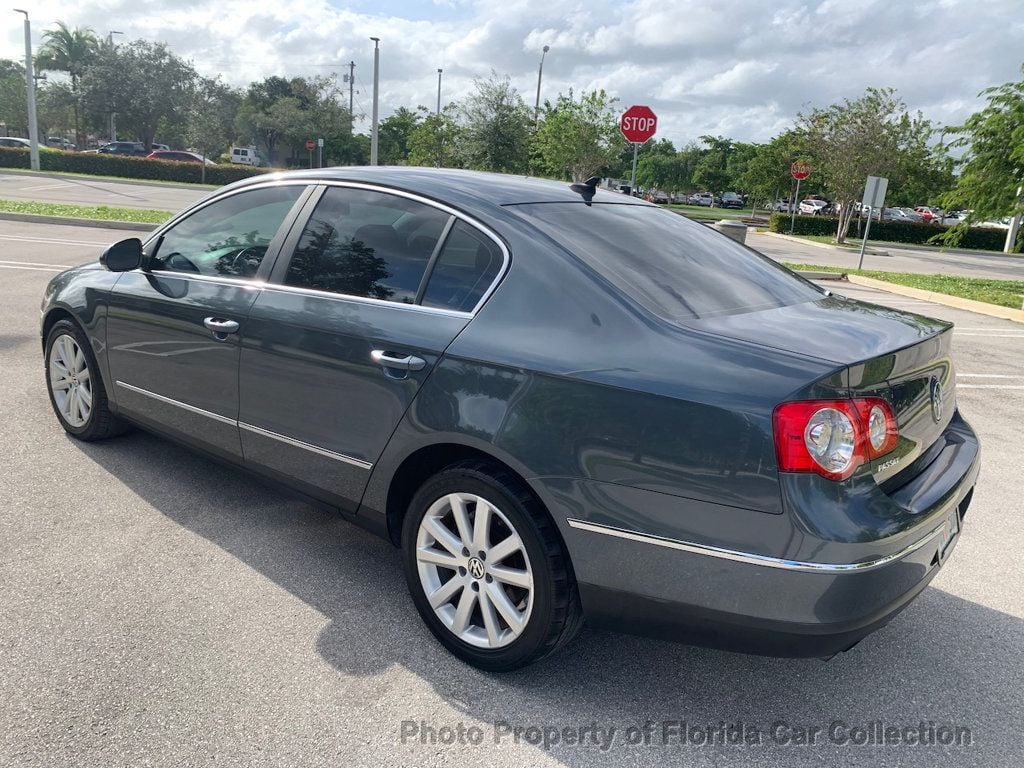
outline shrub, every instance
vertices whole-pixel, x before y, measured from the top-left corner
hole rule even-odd
[[[66,172],[119,177],[131,179],[169,181],[187,183],[200,183],[202,170],[199,164],[147,159],[121,155],[54,151],[40,153],[40,167],[43,171]],[[219,165],[206,167],[206,184],[222,185],[267,172],[271,170],[239,165]],[[28,149],[0,148],[0,168],[30,168]]]
[[[874,240],[897,243],[918,244],[929,244],[934,237],[945,232],[950,228],[922,223],[895,221],[875,221],[871,223],[870,238]],[[1002,251],[1007,233],[1001,229],[975,227],[967,230],[960,242],[958,248]],[[793,233],[797,235],[835,235],[838,227],[838,219],[831,217],[798,215],[795,220]],[[776,213],[769,218],[769,231],[785,233],[789,232],[790,218],[788,214]],[[857,239],[855,223],[851,223],[848,239]]]

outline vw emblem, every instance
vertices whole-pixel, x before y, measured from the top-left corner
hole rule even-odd
[[[474,579],[482,579],[485,574],[485,568],[483,562],[474,556],[468,561],[467,570]]]
[[[932,415],[935,422],[941,421],[943,413],[943,393],[941,385],[937,379],[932,379],[931,386],[931,405]]]

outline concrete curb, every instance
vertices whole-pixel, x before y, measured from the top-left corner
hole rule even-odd
[[[1024,309],[1015,309],[915,288],[857,275],[848,275],[847,278],[850,283],[881,290],[899,295],[923,300],[942,305],[1003,319],[1024,323]]]
[[[155,230],[158,225],[154,224],[66,217],[6,212],[0,212],[0,220],[45,224],[49,224],[134,231],[147,232]],[[167,214],[169,219],[171,214]]]
[[[781,239],[830,250],[837,253],[848,254],[858,254],[852,249],[842,248],[832,245],[785,234],[766,231],[756,233],[758,234]],[[886,256],[891,255],[886,251],[880,251],[869,247],[864,252],[869,255]]]

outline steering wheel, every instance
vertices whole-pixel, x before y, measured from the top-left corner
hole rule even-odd
[[[227,265],[227,269],[230,274],[248,277],[255,273],[259,266],[267,250],[265,246],[248,246],[243,248],[231,258]],[[227,260],[227,255],[222,260]]]

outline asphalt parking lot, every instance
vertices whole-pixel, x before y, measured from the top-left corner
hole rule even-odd
[[[430,637],[407,596],[396,549],[358,529],[140,430],[104,443],[82,444],[65,437],[47,403],[38,333],[39,303],[46,282],[63,267],[93,259],[105,243],[130,234],[99,229],[0,222],[0,457],[0,764],[16,766],[384,766],[468,765],[517,766],[669,765],[1016,766],[1024,762],[1024,589],[1020,430],[1024,420],[1024,326],[842,283],[828,283],[833,291],[956,322],[957,402],[984,442],[982,475],[955,554],[920,598],[888,626],[829,662],[752,657],[587,630],[563,653],[522,672],[493,677],[457,663]],[[963,745],[878,746],[853,744],[849,728],[883,726],[970,729]],[[742,726],[762,734],[760,744],[680,744],[679,723],[705,731]],[[797,728],[822,728],[812,744],[800,744]]]
[[[61,174],[32,174],[6,171],[0,174],[0,199],[30,200],[39,202],[149,209],[176,211],[188,205],[208,193],[213,187],[123,182],[99,178]]]

